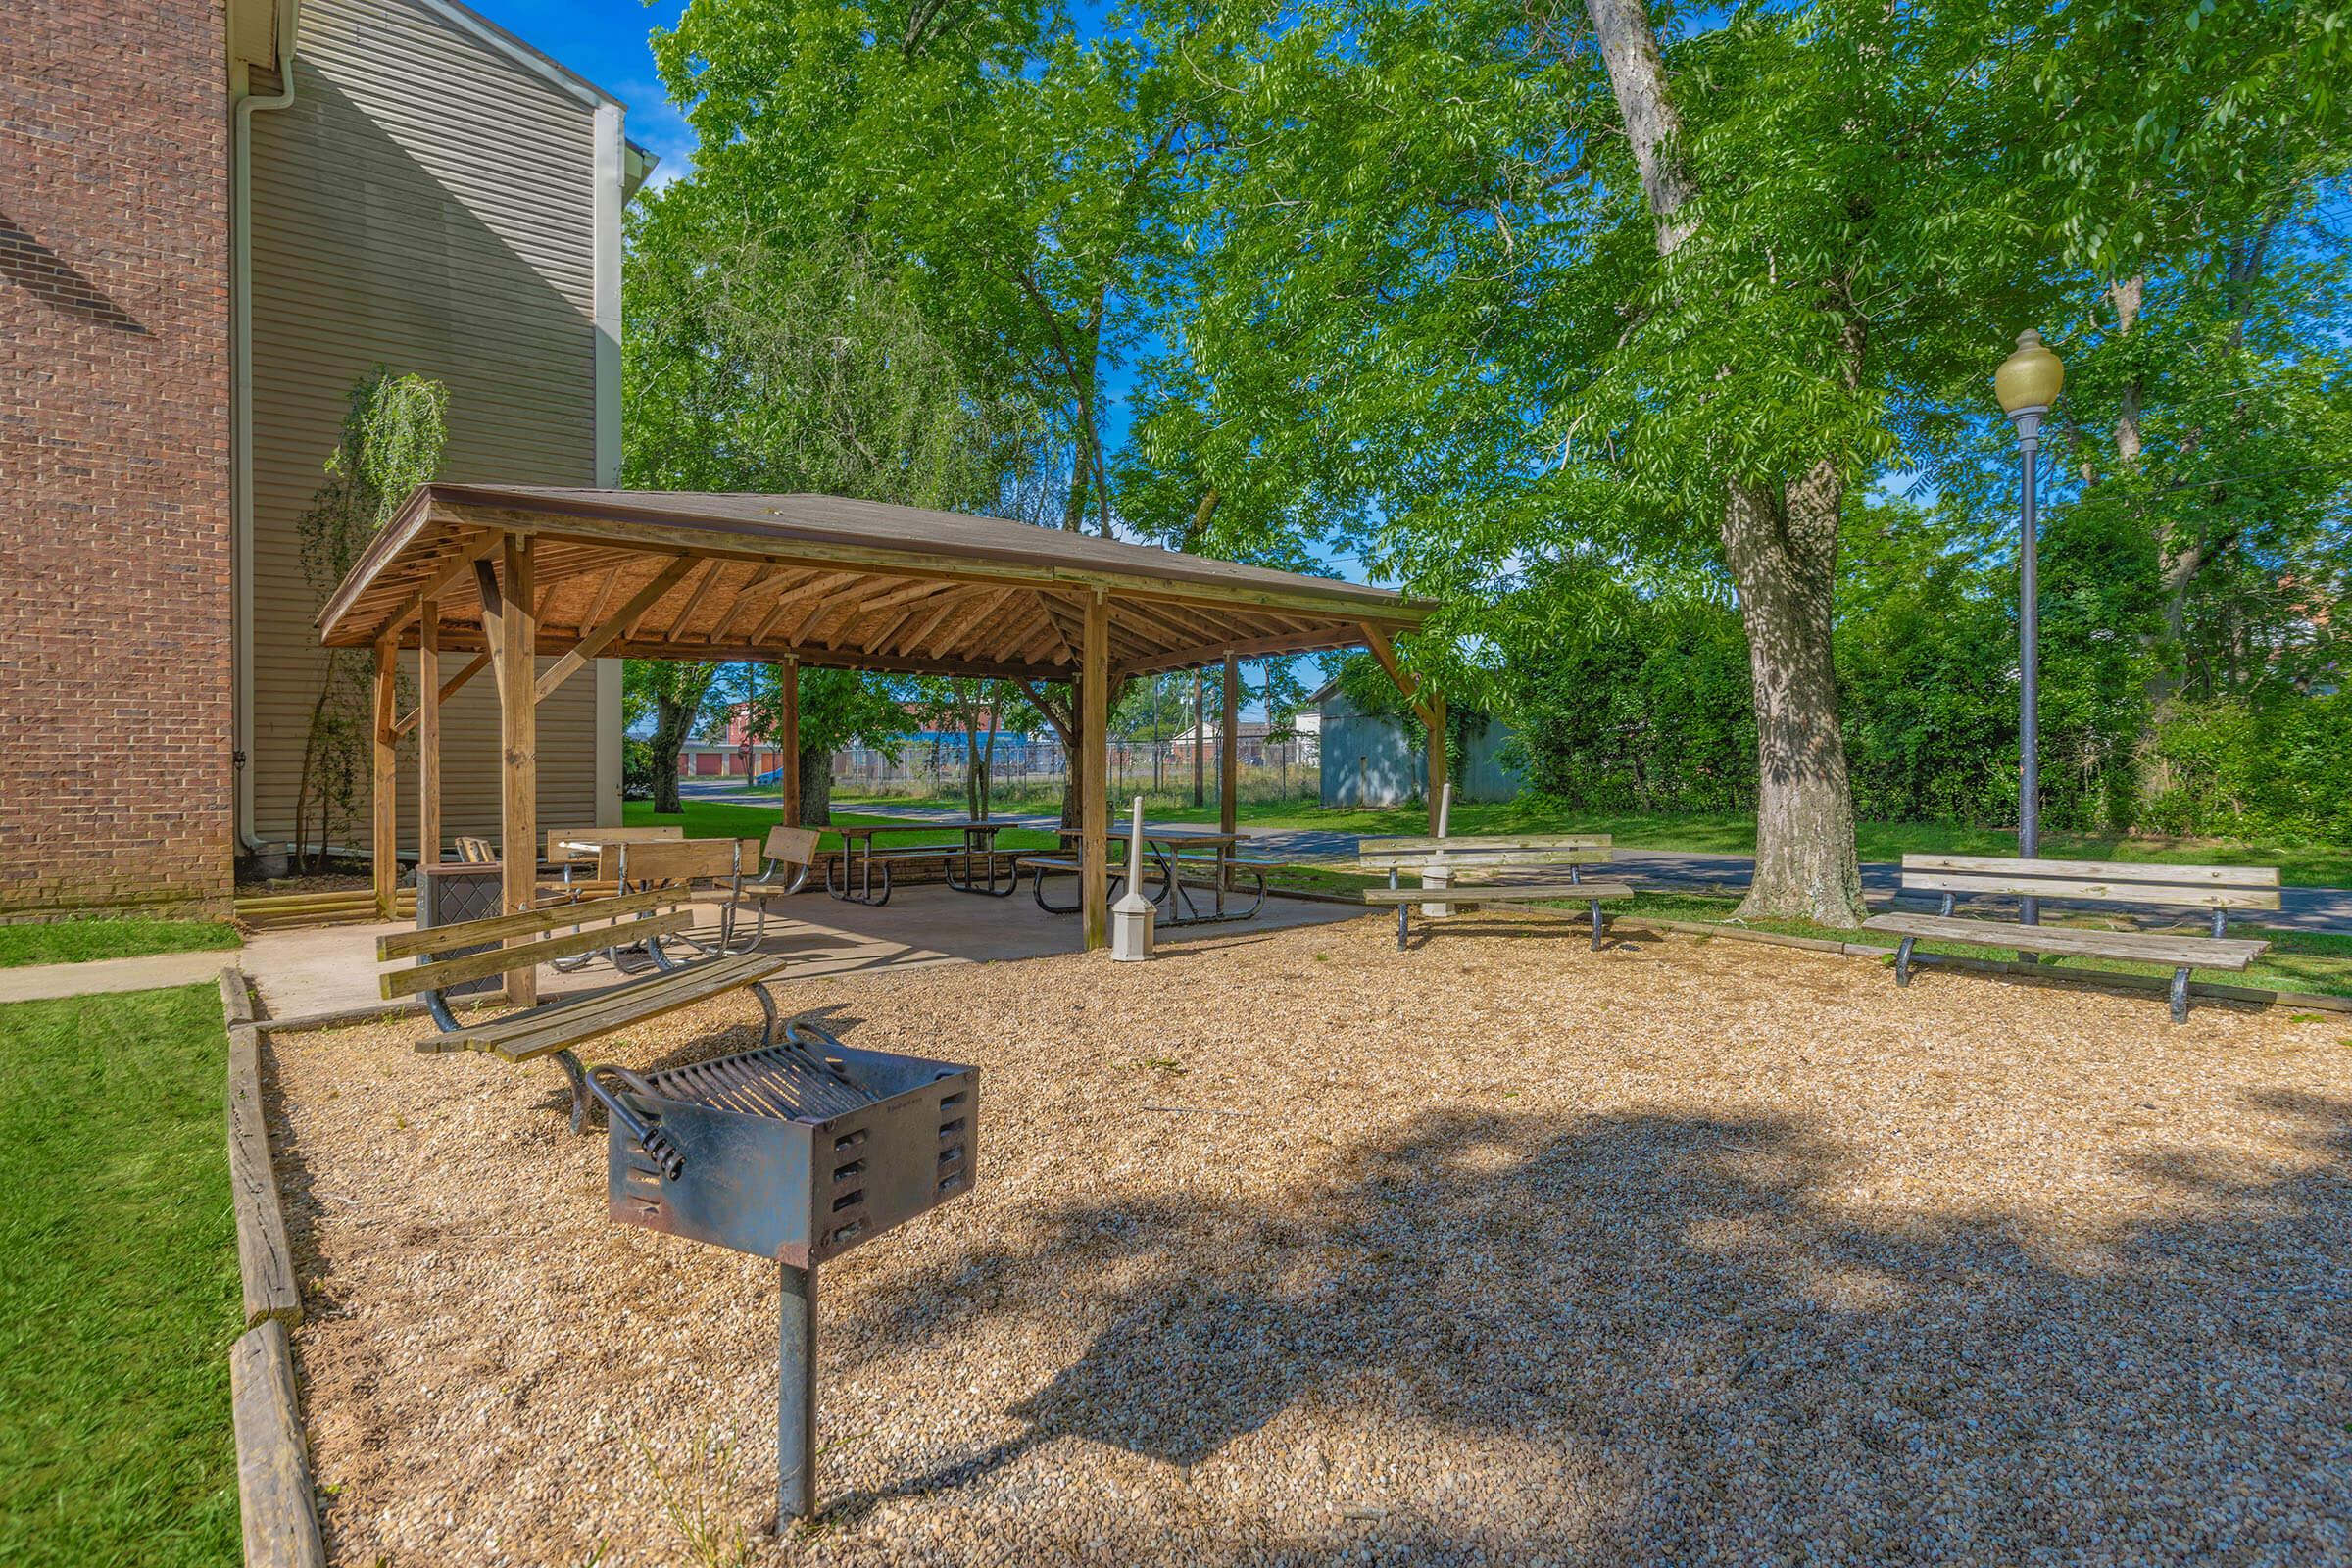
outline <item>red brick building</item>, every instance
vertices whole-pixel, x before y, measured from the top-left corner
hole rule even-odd
[[[229,507],[228,129],[223,0],[96,6],[81,0],[26,0],[9,19],[0,122],[0,910],[219,900],[231,878],[232,526]]]

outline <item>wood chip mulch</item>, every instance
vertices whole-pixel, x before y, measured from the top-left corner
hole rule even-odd
[[[2177,1029],[2150,998],[1932,971],[1901,993],[1873,961],[1632,930],[1597,956],[1558,921],[1479,918],[1397,955],[1385,918],[1222,939],[1135,966],[1077,956],[795,983],[782,996],[858,1044],[976,1062],[982,1069],[979,1189],[822,1272],[821,1521],[774,1541],[775,1266],[606,1220],[605,1139],[571,1136],[557,1069],[412,1053],[415,1022],[273,1039],[274,1127],[311,1313],[297,1334],[307,1422],[336,1562],[601,1564],[2290,1563],[2352,1559],[2352,1033],[2346,1021],[2203,1004]],[[677,1016],[593,1054],[640,1067],[746,1048],[758,1009],[741,996]]]

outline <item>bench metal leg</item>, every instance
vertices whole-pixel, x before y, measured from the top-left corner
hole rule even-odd
[[[587,1122],[589,1092],[586,1073],[580,1061],[570,1049],[564,1049],[554,1053],[554,1058],[565,1073],[571,1094],[570,1128],[575,1135],[584,1134],[587,1130]]]
[[[1899,987],[1907,987],[1910,977],[1912,953],[1916,937],[1905,936],[1900,941],[1896,955],[1895,975]]]
[[[1397,920],[1396,943],[1398,952],[1406,951],[1407,946],[1409,914],[1410,905],[1400,903],[1397,906]]]
[[[2185,1023],[2188,1013],[2188,998],[2187,991],[2190,975],[2189,968],[2180,968],[2176,970],[2170,989],[2171,1020],[2176,1024]]]
[[[749,987],[760,1004],[764,1019],[761,1042],[762,1048],[772,1047],[776,1041],[779,1023],[779,1013],[775,1000],[766,982],[754,982]]]
[[[1602,947],[1604,928],[1603,912],[1598,900],[1590,901],[1591,923],[1592,931],[1590,947],[1592,951],[1599,951]]]

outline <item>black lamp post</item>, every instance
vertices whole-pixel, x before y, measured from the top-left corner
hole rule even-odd
[[[2036,330],[2022,332],[2016,350],[1998,368],[1993,379],[1996,399],[2017,430],[2020,448],[2022,523],[2020,545],[2021,726],[2020,855],[2033,858],[2038,852],[2037,664],[2038,621],[2036,470],[2039,426],[2063,386],[2063,367],[2058,358],[2043,345]],[[2030,897],[2022,900],[2021,923],[2038,924],[2038,900]]]

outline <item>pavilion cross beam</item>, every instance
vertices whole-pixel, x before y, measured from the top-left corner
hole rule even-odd
[[[487,651],[476,655],[453,676],[439,685],[436,696],[439,703],[446,703],[490,664],[492,656]],[[422,703],[397,721],[391,735],[396,739],[404,736],[417,725],[423,710]]]
[[[1386,632],[1368,623],[1361,627],[1366,646],[1423,722],[1434,730],[1443,725],[1443,709],[1422,698],[1423,682],[1404,670]]]

